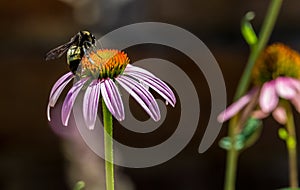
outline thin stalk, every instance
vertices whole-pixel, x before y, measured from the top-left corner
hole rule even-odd
[[[286,144],[288,152],[289,162],[289,176],[290,184],[289,184],[291,189],[298,189],[298,176],[297,157],[297,144],[295,128],[294,120],[292,111],[290,106],[288,102],[286,102],[287,120],[286,127],[288,134],[288,138],[286,138]]]
[[[106,183],[106,190],[114,190],[114,173],[113,154],[113,129],[112,116],[105,103],[103,99],[102,100],[103,118],[104,128],[105,132],[106,130],[106,134],[104,131],[104,139],[105,159],[105,165]]]
[[[264,21],[262,27],[261,31],[259,35],[259,39],[257,43],[253,48],[249,57],[248,62],[244,71],[241,79],[238,85],[237,90],[235,94],[234,99],[235,100],[242,96],[248,88],[250,83],[250,78],[253,67],[262,50],[264,49],[269,39],[275,25],[282,2],[282,0],[272,0],[270,4]],[[235,190],[236,173],[238,160],[238,152],[235,147],[235,138],[236,134],[235,130],[237,122],[232,120],[229,124],[229,135],[231,139],[233,145],[228,151],[226,166],[226,170],[224,188],[226,190]]]
[[[242,75],[242,77],[238,85],[236,93],[234,98],[235,100],[242,96],[245,92],[249,86],[250,81],[250,77],[252,70],[253,67],[257,59],[261,52],[265,47],[269,39],[272,32],[279,13],[281,5],[282,5],[282,0],[272,0],[269,7],[259,35],[259,38],[257,43],[253,48],[250,55],[245,69]]]
[[[234,190],[235,188],[236,175],[238,159],[239,152],[237,151],[235,147],[236,139],[235,140],[236,132],[237,128],[235,127],[237,124],[237,117],[235,116],[230,120],[229,127],[229,137],[231,138],[231,142],[232,146],[231,147],[228,151],[227,154],[226,167],[225,180],[224,189],[227,190]]]

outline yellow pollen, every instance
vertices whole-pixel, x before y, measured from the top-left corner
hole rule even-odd
[[[112,79],[116,77],[123,72],[130,60],[129,59],[126,53],[123,52],[118,50],[110,49],[101,49],[96,52],[92,52],[84,56],[81,61],[81,68],[84,75],[92,75],[93,77],[101,79],[106,78],[112,78]]]
[[[281,76],[296,78],[300,79],[300,57],[299,53],[285,45],[280,43],[276,43],[269,46],[262,52],[260,56],[256,62],[252,73],[252,77],[254,84],[259,85],[263,84],[263,83],[274,79]]]

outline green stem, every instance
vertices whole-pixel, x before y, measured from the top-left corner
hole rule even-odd
[[[287,120],[286,126],[288,134],[288,138],[286,138],[286,144],[288,152],[289,160],[289,168],[290,188],[292,189],[297,189],[298,187],[298,176],[297,157],[297,145],[295,127],[294,120],[292,111],[290,106],[288,102],[286,102]]]
[[[228,151],[227,154],[226,167],[225,180],[224,189],[227,190],[234,190],[235,188],[236,172],[237,168],[238,156],[239,152],[236,149],[234,145],[235,145],[236,127],[233,127],[237,125],[237,117],[235,116],[230,120],[229,127],[229,136],[231,140],[231,147]]]
[[[104,139],[105,159],[105,165],[106,183],[106,190],[114,190],[114,173],[113,154],[113,131],[112,116],[105,103],[103,99],[102,100],[103,116],[104,130],[107,132],[104,132]]]
[[[257,59],[261,52],[265,47],[268,41],[271,34],[277,18],[282,2],[282,0],[272,0],[271,2],[264,21],[262,27],[257,44],[253,48],[249,57],[248,62],[244,71],[241,79],[238,85],[237,90],[234,97],[235,100],[242,96],[245,93],[249,86],[252,69]],[[228,151],[226,167],[225,181],[224,188],[226,190],[234,190],[235,188],[236,174],[238,158],[238,152],[235,148],[235,137],[236,133],[235,129],[237,122],[231,121],[229,124],[229,135],[231,139],[233,146]]]
[[[235,96],[235,100],[237,99],[244,94],[248,87],[250,82],[250,77],[252,70],[253,67],[257,59],[261,52],[265,47],[269,39],[275,24],[282,2],[282,0],[272,0],[268,10],[259,35],[259,39],[256,45],[254,46],[252,51],[249,57],[248,62],[244,71],[242,75],[242,77],[238,85],[238,87]]]

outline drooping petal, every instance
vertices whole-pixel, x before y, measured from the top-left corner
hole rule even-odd
[[[150,116],[154,121],[158,121],[160,118],[160,111],[157,103],[151,93],[147,90],[138,82],[125,75],[120,75],[120,76],[116,78],[117,82],[127,91],[128,91],[133,98],[137,101]]]
[[[69,91],[63,103],[62,110],[61,114],[62,120],[63,125],[67,126],[68,124],[69,117],[74,103],[77,96],[83,86],[87,81],[90,78],[84,78],[76,82],[73,86]]]
[[[264,84],[262,87],[259,99],[259,104],[263,112],[269,113],[274,110],[278,103],[279,99],[279,98],[276,93],[275,86],[275,82],[274,80],[269,82],[264,83]]]
[[[110,78],[106,78],[101,84],[101,93],[105,103],[108,109],[111,113],[117,120],[121,121],[125,119],[125,114],[122,100],[120,94],[117,87],[114,83]]]
[[[254,88],[245,95],[243,96],[235,102],[229,106],[226,110],[222,112],[218,115],[217,120],[220,122],[224,122],[226,121],[238,113],[241,109],[245,107],[245,105],[249,103],[251,99],[258,90],[257,88]]]
[[[288,78],[290,82],[294,88],[297,92],[298,93],[300,93],[300,80],[293,78],[289,77],[285,77]]]
[[[299,113],[300,113],[300,95],[298,92],[298,95],[297,93],[295,97],[291,99],[291,102]]]
[[[83,114],[85,121],[86,124],[89,129],[94,129],[94,127],[96,120],[98,109],[99,100],[100,96],[100,82],[97,80],[93,80],[87,88],[84,96],[83,103]]]
[[[287,116],[286,111],[282,106],[278,106],[272,113],[273,116],[275,120],[281,124],[284,124],[282,125],[286,124],[287,120]]]
[[[125,69],[124,74],[126,74],[135,78],[139,80],[144,84],[150,87],[163,97],[164,99],[174,107],[176,102],[176,99],[174,94],[170,88],[161,80],[149,72],[141,68],[132,66],[131,65],[130,69]]]
[[[278,77],[275,81],[275,86],[277,94],[281,97],[285,99],[289,99],[293,98],[296,94],[297,93],[296,90],[297,90],[294,85],[294,83],[289,79],[291,78],[283,77]]]
[[[135,72],[144,73],[151,76],[155,77],[155,75],[148,71],[142,68],[134,66],[130,64],[128,64],[125,69],[124,71],[125,73],[127,72],[131,72],[131,71]]]
[[[266,118],[269,114],[270,113],[266,113],[259,109],[260,110],[257,110],[253,111],[252,116],[254,118],[258,119],[262,119]]]
[[[51,92],[50,93],[49,100],[47,108],[47,117],[49,121],[51,120],[50,115],[50,107],[53,107],[56,103],[60,95],[65,87],[74,77],[73,73],[71,72],[68,73],[64,75],[60,78],[57,81],[52,88]]]

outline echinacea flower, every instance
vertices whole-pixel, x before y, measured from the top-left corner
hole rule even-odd
[[[123,104],[119,90],[118,91],[119,86],[123,87],[144,109],[154,121],[158,121],[160,118],[160,111],[157,103],[152,94],[149,92],[148,87],[154,90],[165,99],[167,103],[174,107],[176,102],[175,96],[170,88],[161,80],[146,70],[129,64],[129,59],[124,52],[117,50],[100,49],[95,52],[90,52],[82,58],[80,69],[75,76],[71,71],[62,76],[54,85],[51,91],[48,104],[47,111],[48,120],[50,121],[50,107],[54,107],[62,91],[71,80],[79,78],[68,92],[62,107],[61,117],[63,125],[67,126],[74,102],[80,91],[85,90],[83,101],[83,115],[85,122],[89,129],[93,129],[96,121],[99,99],[102,97],[108,109],[115,118],[120,121],[124,120],[125,116]]]
[[[300,112],[300,56],[297,52],[282,44],[277,43],[270,46],[264,51],[255,64],[253,69],[252,76],[254,86],[252,90],[251,90],[230,106],[218,116],[218,121],[223,122],[229,119],[235,115],[250,104],[250,102],[254,102],[252,113],[251,113],[254,118],[261,119],[267,117],[271,112],[276,121],[282,124],[286,124],[286,109],[280,104],[281,100],[286,100],[291,102],[295,107],[298,112]]]

